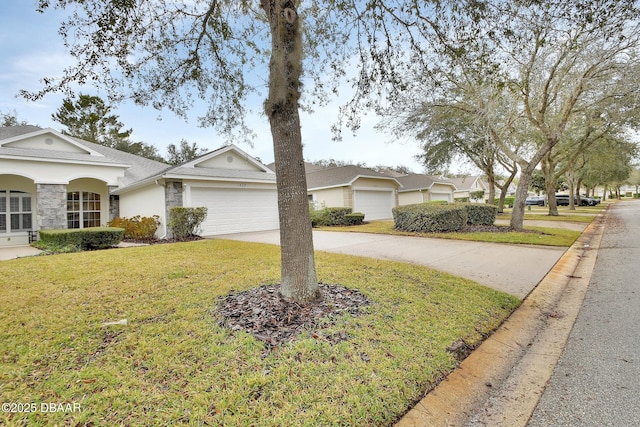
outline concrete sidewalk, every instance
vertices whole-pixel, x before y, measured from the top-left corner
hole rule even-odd
[[[41,251],[35,248],[30,246],[26,245],[22,246],[0,247],[0,261],[13,259],[18,258],[38,255]]]
[[[486,286],[509,293],[523,299],[546,275],[565,252],[566,248],[525,245],[515,245],[402,236],[361,233],[325,231],[313,231],[315,250],[411,263],[425,266],[470,279]],[[279,231],[274,231],[217,236],[213,238],[279,244]]]

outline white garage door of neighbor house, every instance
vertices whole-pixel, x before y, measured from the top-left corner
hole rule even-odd
[[[450,193],[431,193],[430,200],[433,201],[443,201],[452,202]]]
[[[202,226],[202,235],[217,235],[244,232],[272,230],[279,228],[277,199],[276,189],[266,190],[237,188],[231,189],[209,188],[191,188],[191,206],[196,207],[208,207],[207,218]]]
[[[365,214],[365,221],[369,220],[386,219],[392,218],[393,198],[393,192],[391,191],[354,190],[354,212],[360,212]]]

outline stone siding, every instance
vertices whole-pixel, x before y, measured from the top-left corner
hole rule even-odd
[[[37,220],[38,230],[43,229],[67,229],[67,186],[64,184],[37,184]]]
[[[167,228],[166,232],[167,238],[171,238],[172,234],[168,224],[170,220],[170,212],[171,208],[176,207],[183,207],[183,187],[182,182],[178,181],[170,181],[165,183],[165,198],[166,212]]]

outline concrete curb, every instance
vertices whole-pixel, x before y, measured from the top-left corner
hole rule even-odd
[[[583,302],[597,256],[597,251],[603,233],[604,215],[600,214],[587,228],[519,307],[501,327],[468,357],[447,378],[428,394],[397,423],[395,427],[481,425],[502,426],[525,426],[531,416],[561,354]]]

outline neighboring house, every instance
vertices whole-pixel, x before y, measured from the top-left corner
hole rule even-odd
[[[488,192],[488,186],[483,180],[481,176],[465,176],[467,177],[453,178],[448,178],[448,181],[450,181],[456,186],[456,190],[454,194],[454,199],[466,198],[470,201],[475,201],[470,199],[470,194],[474,192],[481,191],[485,191],[485,197]]]
[[[450,203],[454,201],[454,193],[456,190],[454,183],[449,180],[444,178],[420,174],[409,174],[411,175],[400,176],[395,179],[403,186],[398,191],[398,199],[399,205],[404,205],[422,203],[432,201],[446,201]]]
[[[209,235],[273,229],[278,229],[278,219],[275,174],[265,166],[235,146],[229,145],[175,167],[64,135],[52,129],[43,129],[33,126],[0,127],[0,247],[28,244],[30,230],[80,228],[104,225],[115,217],[149,216],[158,215],[161,223],[156,237],[167,237],[167,219],[170,208],[178,206],[193,207],[204,206],[208,208],[208,215],[203,225],[202,235]]]
[[[309,199],[313,202],[316,207],[351,207],[354,212],[360,212],[365,214],[365,220],[392,219],[392,210],[397,204],[397,192],[401,185],[395,178],[364,168],[351,165],[340,167],[313,169],[307,169],[307,182]]]
[[[512,182],[511,182],[507,188],[506,195],[506,197],[510,197],[515,196],[517,189],[517,185]],[[501,190],[497,185],[495,188],[495,196],[497,200],[500,196],[502,191]],[[505,180],[499,180],[499,185],[504,185]]]

